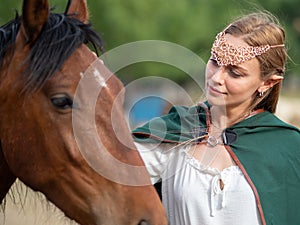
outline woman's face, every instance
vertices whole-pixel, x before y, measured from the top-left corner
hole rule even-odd
[[[253,98],[258,94],[259,88],[263,84],[263,80],[260,77],[260,70],[259,61],[255,58],[244,62],[234,66],[230,65],[226,66],[219,66],[216,60],[211,57],[208,62],[206,68],[206,96],[209,103],[213,106],[226,106],[226,110],[231,109],[238,108],[241,110],[246,110],[251,103]],[[226,41],[230,44],[236,47],[241,46],[249,46],[242,39],[228,34],[226,34]]]

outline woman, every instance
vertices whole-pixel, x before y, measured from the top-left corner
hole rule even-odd
[[[284,74],[287,55],[284,44],[285,40],[285,32],[272,16],[262,13],[254,13],[240,18],[232,23],[217,35],[211,50],[211,55],[206,68],[206,90],[207,102],[193,107],[173,107],[167,115],[153,120],[133,132],[137,147],[141,153],[146,165],[153,183],[162,182],[162,200],[166,208],[171,225],[245,225],[272,224],[285,225],[300,224],[300,133],[298,129],[281,121],[274,115]]]

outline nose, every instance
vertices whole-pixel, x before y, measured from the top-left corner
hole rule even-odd
[[[144,221],[139,221],[141,222],[137,225],[150,225],[147,221],[143,220]]]
[[[222,85],[224,84],[226,72],[226,68],[223,66],[216,68],[213,72],[213,74],[211,78],[212,81],[217,84]]]

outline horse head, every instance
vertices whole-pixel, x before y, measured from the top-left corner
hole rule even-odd
[[[85,0],[70,0],[65,14],[52,13],[47,0],[24,0],[21,16],[1,27],[0,74],[0,138],[1,142],[0,161],[0,173],[1,177],[0,192],[1,201],[17,178],[33,190],[41,192],[70,218],[83,225],[118,224],[136,225],[141,224],[162,225],[167,223],[164,210],[159,198],[151,184],[141,158],[134,146],[122,109],[124,90],[122,83],[108,70],[86,44],[90,42],[101,50],[102,42],[96,32],[92,30],[88,21],[87,5]],[[112,173],[120,172],[129,182],[118,182],[118,179],[110,179],[108,174],[103,175],[92,166],[93,162],[88,162],[83,152],[94,158],[97,164],[107,164],[107,158],[101,156],[106,153],[117,162],[124,165],[121,169],[116,163],[110,167]],[[84,103],[89,102],[89,94],[94,90],[98,90],[97,98],[92,109]],[[92,89],[77,89],[83,77],[89,78],[88,86]],[[77,114],[82,116],[76,117],[79,131],[77,138],[74,131],[74,118]],[[92,125],[86,117],[85,110],[92,111]],[[94,145],[89,137],[100,139],[101,145]],[[80,134],[85,135],[81,147],[76,139],[80,139]],[[130,183],[131,175],[135,182]],[[108,165],[105,172],[109,172]]]

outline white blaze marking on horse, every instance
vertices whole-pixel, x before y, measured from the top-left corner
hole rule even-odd
[[[94,77],[95,77],[97,82],[99,83],[101,87],[107,87],[106,81],[105,80],[101,75],[98,70],[94,70]]]

